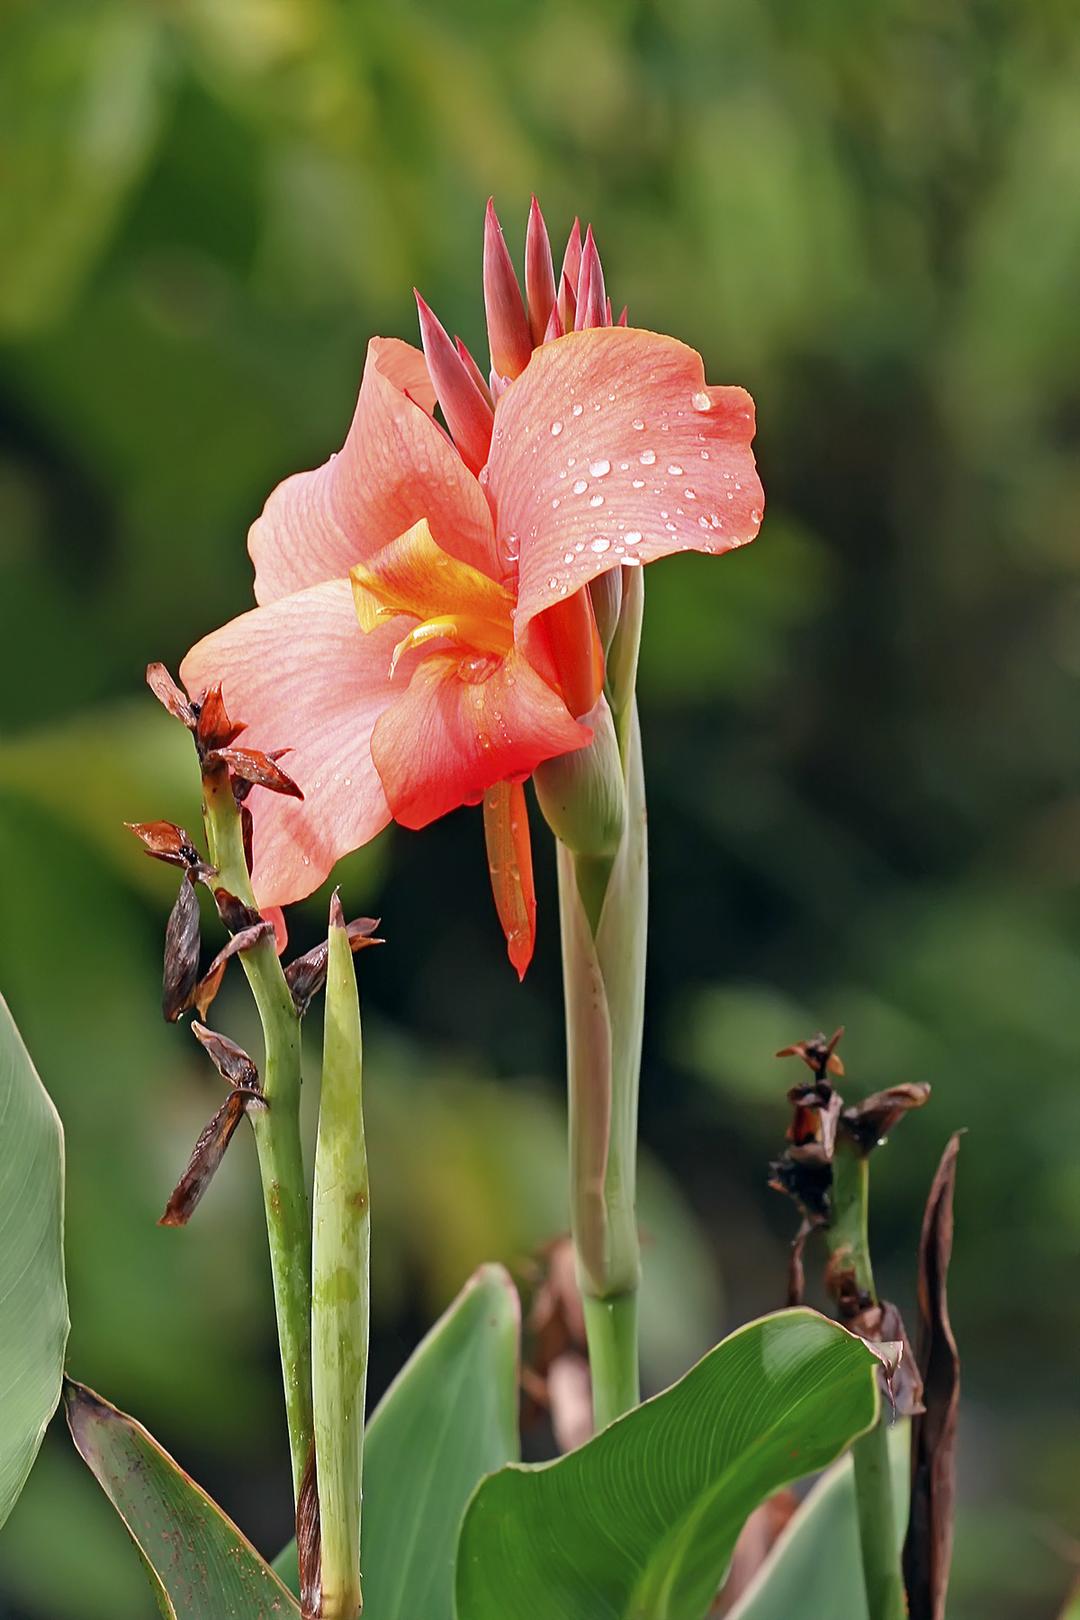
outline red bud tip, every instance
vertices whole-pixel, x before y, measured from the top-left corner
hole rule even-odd
[[[520,289],[503,233],[494,208],[493,200],[489,199],[485,221],[483,269],[484,296],[492,367],[499,376],[511,378],[518,376],[528,362],[532,351],[532,339]]]
[[[534,347],[544,343],[556,299],[554,271],[549,236],[541,209],[534,194],[531,201],[526,240],[525,277],[530,331]]]
[[[575,218],[567,243],[561,268],[560,287],[564,276],[575,293],[579,281],[582,253],[582,242],[579,218]]]
[[[628,306],[624,305],[618,320],[617,324],[619,327],[626,328],[628,324]]]
[[[199,708],[196,733],[198,745],[204,749],[214,749],[230,746],[246,728],[243,722],[236,723],[230,720],[223,698],[221,681],[212,686],[202,699]]]
[[[493,426],[493,412],[480,384],[475,380],[447,332],[420,294],[416,294],[422,343],[431,379],[451,435],[464,461],[473,473],[478,473],[487,461]]]
[[[560,315],[557,301],[552,307],[551,314],[544,335],[544,342],[550,342],[564,335],[563,324]]]
[[[577,293],[577,307],[575,321],[575,330],[582,330],[600,328],[606,324],[607,302],[602,268],[592,231],[591,225],[587,230],[582,257]]]
[[[557,305],[556,307],[562,329],[564,333],[575,330],[577,301],[575,285],[571,283],[565,270],[561,278]]]

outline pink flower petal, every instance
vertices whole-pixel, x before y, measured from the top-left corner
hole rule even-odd
[[[754,431],[754,401],[741,387],[707,387],[701,355],[674,339],[637,329],[614,327],[569,334],[537,350],[525,372],[498,400],[489,473],[500,533],[519,535],[519,603],[514,628],[519,642],[530,618],[614,566],[645,563],[677,551],[723,552],[755,538],[765,500],[750,447]]]
[[[221,679],[226,704],[248,721],[245,738],[256,749],[289,748],[288,771],[305,793],[303,802],[254,788],[247,802],[254,816],[254,890],[261,909],[287,904],[314,891],[340,857],[368,842],[390,820],[390,811],[370,753],[371,732],[379,715],[398,694],[386,677],[400,626],[390,623],[364,635],[357,622],[349,580],[335,580],[319,584],[246,613],[199,642],[185,657],[180,672],[189,693],[196,695]]]
[[[371,339],[358,401],[346,441],[340,452],[317,470],[292,475],[275,489],[249,533],[249,550],[256,568],[255,597],[263,605],[323,580],[344,577],[352,566],[426,516],[435,536],[447,551],[495,576],[499,571],[489,510],[482,489],[429,413],[435,398],[421,353],[397,339]]]
[[[543,760],[584,746],[592,737],[591,729],[574,720],[561,699],[515,650],[504,659],[489,658],[463,659],[459,653],[429,655],[418,664],[406,691],[379,717],[372,740],[372,753],[395,819],[410,828],[419,828],[463,804],[479,803],[487,789],[504,780],[523,779]]]

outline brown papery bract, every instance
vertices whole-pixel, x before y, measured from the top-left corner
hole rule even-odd
[[[185,873],[166,927],[163,975],[162,1008],[165,1019],[174,1023],[191,1004],[198,976],[200,941],[200,915],[197,895],[192,877]]]

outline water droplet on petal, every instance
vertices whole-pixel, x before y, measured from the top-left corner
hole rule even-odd
[[[598,493],[590,497],[590,507],[597,508],[604,504],[604,496]]]
[[[608,538],[598,534],[591,542],[591,548],[593,552],[600,553],[606,552],[609,548],[610,542]]]
[[[640,543],[643,537],[641,531],[628,531],[625,535],[625,541],[627,545],[636,545]]]
[[[702,412],[710,411],[712,405],[712,401],[709,394],[703,391],[698,391],[693,394],[691,400],[691,404],[694,410]]]
[[[599,478],[606,476],[611,471],[611,465],[609,461],[605,459],[599,459],[590,463],[589,468],[589,472],[592,477]]]
[[[556,437],[562,433],[563,429],[563,423],[559,420],[555,420],[551,422],[550,431],[552,436]]]
[[[548,588],[552,590],[556,589],[559,582],[557,576],[554,575],[548,578]]]
[[[636,477],[632,482],[632,487],[639,490],[645,487],[645,480]]]
[[[646,425],[644,421],[640,419],[635,419],[632,423],[633,430],[643,431]]]
[[[641,452],[639,459],[642,465],[653,465],[656,460],[656,453],[652,449]]]
[[[573,492],[578,495],[582,494],[587,490],[588,486],[587,480],[580,478],[573,483]]]
[[[572,406],[572,415],[575,417],[580,417],[583,413],[584,407],[579,403]]]
[[[682,466],[676,463],[670,463],[667,469],[669,476],[678,477],[682,475],[684,470]]]

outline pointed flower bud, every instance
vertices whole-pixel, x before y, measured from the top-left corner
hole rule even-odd
[[[574,330],[584,330],[604,327],[607,323],[607,306],[603,272],[591,226],[589,225],[584,243],[577,292],[577,305]]]
[[[576,294],[580,273],[582,254],[582,242],[579,218],[575,217],[568,239],[561,268],[560,288],[564,279],[569,286]],[[568,331],[572,326],[567,324],[564,311],[563,319]]]
[[[546,761],[533,772],[539,806],[556,837],[577,856],[612,856],[618,848],[625,820],[625,787],[622,764],[611,711],[603,695],[584,721],[593,727],[593,741],[584,748]]]
[[[534,194],[531,201],[526,240],[525,276],[530,328],[533,345],[538,346],[544,342],[548,326],[556,302],[556,290],[550,240],[542,212]]]
[[[493,425],[492,409],[447,332],[420,294],[414,290],[418,311],[422,342],[430,376],[451,435],[464,461],[474,473],[478,473],[488,459]]]
[[[500,377],[516,378],[527,364],[532,352],[532,340],[521,292],[502,230],[495,211],[493,200],[489,199],[485,221],[483,276],[485,305],[492,367]]]

